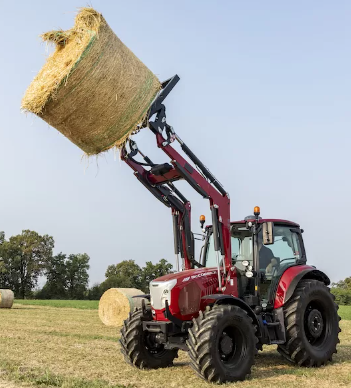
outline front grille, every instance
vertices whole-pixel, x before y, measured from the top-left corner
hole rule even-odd
[[[189,284],[182,288],[179,295],[179,300],[178,302],[181,314],[184,315],[192,314],[198,312],[200,308],[201,294],[201,289],[197,283],[194,282]]]

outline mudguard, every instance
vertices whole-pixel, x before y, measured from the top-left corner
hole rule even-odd
[[[300,280],[305,279],[315,279],[323,282],[327,287],[330,283],[330,280],[326,274],[312,266],[306,265],[298,265],[291,267],[287,268],[281,277],[278,285],[275,297],[274,305],[274,309],[282,307],[292,296]]]
[[[210,295],[206,295],[201,298],[201,299],[206,300],[215,300],[214,304],[220,305],[221,304],[226,304],[235,305],[241,308],[246,311],[248,315],[252,318],[253,322],[257,327],[258,332],[260,333],[261,326],[256,314],[246,302],[234,296],[225,294],[214,294]]]

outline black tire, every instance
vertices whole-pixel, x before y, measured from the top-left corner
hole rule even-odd
[[[282,356],[288,360],[301,366],[312,367],[318,367],[325,364],[332,359],[333,354],[337,352],[336,348],[338,343],[340,342],[338,336],[340,331],[339,324],[338,307],[334,301],[335,297],[330,293],[330,289],[323,283],[316,280],[309,279],[300,281],[291,298],[284,307],[284,314],[286,330],[286,344],[278,346],[278,350]]]
[[[192,368],[194,369],[198,376],[210,382],[222,383],[226,382],[241,381],[245,379],[251,372],[251,367],[254,363],[256,351],[257,338],[255,334],[256,330],[251,319],[244,310],[236,306],[226,305],[215,305],[211,310],[208,306],[205,312],[200,311],[199,317],[193,320],[193,326],[189,330],[189,337],[187,343]]]
[[[154,369],[167,367],[173,365],[173,361],[177,356],[178,350],[174,349],[171,350],[165,349],[163,344],[157,344],[153,339],[155,334],[143,331],[142,322],[146,320],[151,320],[151,312],[144,315],[141,309],[137,309],[132,313],[130,313],[128,318],[124,322],[124,324],[121,330],[121,336],[119,341],[121,346],[121,351],[127,363],[141,369]]]
[[[257,355],[259,351],[263,351],[263,344],[259,342],[256,344],[257,354],[255,355]]]

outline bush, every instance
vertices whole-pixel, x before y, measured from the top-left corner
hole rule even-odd
[[[335,300],[338,305],[351,305],[351,290],[334,287],[330,289],[332,290],[331,291],[335,296]]]
[[[95,284],[86,292],[86,296],[85,299],[92,300],[99,300],[101,297],[103,292],[100,285],[99,284]]]

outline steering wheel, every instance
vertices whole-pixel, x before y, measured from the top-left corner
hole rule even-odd
[[[279,266],[282,262],[286,261],[291,260],[296,260],[295,256],[294,258],[286,258],[282,260],[279,260]]]
[[[267,266],[264,271],[267,279],[271,279],[272,278],[274,273],[279,269],[280,265],[281,262],[285,260],[283,260],[281,261],[279,257],[273,257],[271,260],[271,261]],[[275,262],[275,264],[272,263],[273,259]],[[269,268],[269,272],[268,270]]]

